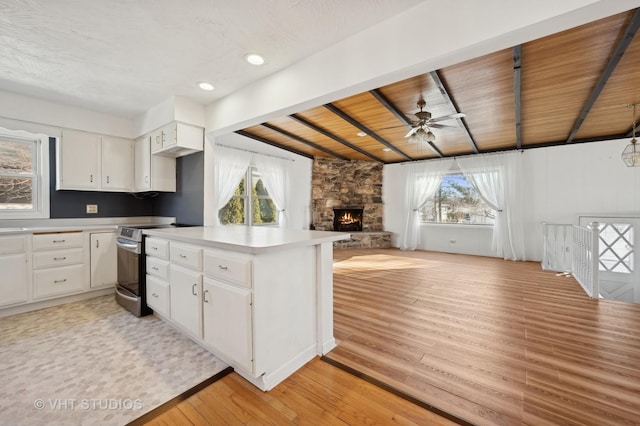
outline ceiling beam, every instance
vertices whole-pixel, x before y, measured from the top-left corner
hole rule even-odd
[[[367,127],[334,105],[330,103],[323,106],[341,118],[373,138],[377,141],[393,151],[397,153],[407,160],[412,160],[412,158],[395,146],[378,135],[372,130]]]
[[[295,121],[307,127],[348,147],[370,158],[375,161],[379,162],[384,163],[384,161],[367,151],[349,142],[344,139],[313,123],[296,114],[289,115],[289,117]]]
[[[522,145],[521,115],[521,76],[522,54],[522,45],[513,46],[513,78],[515,111],[516,143],[517,149],[521,149]]]
[[[237,130],[235,133],[255,140],[275,147],[307,158],[314,159],[313,155],[308,154],[294,149],[277,143],[265,138],[250,133],[242,130]]]
[[[454,99],[450,96],[446,87],[442,81],[437,71],[431,71],[430,74],[435,84],[439,90],[445,101],[449,106],[449,107],[453,109],[455,113],[459,112],[458,107]],[[456,120],[461,129],[464,131],[467,141],[475,154],[480,152],[463,118],[457,118]]]
[[[369,92],[380,102],[380,103],[392,113],[404,124],[411,128],[413,127],[414,123],[410,120],[389,100],[381,93],[379,89],[374,89]],[[428,141],[428,145],[434,152],[439,157],[443,157],[443,154],[432,141]]]
[[[585,104],[568,137],[565,143],[572,143],[581,126],[589,113],[606,84],[634,37],[640,27],[640,8],[636,8],[631,19],[617,45],[608,63],[600,77],[589,98]]]
[[[281,134],[285,136],[307,145],[313,148],[324,152],[334,157],[344,160],[349,160],[348,158],[329,149],[310,141],[292,133],[273,125],[266,123],[262,123],[262,127],[263,126]]]

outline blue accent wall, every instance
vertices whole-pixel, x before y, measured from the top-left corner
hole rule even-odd
[[[140,199],[129,193],[111,192],[56,190],[55,185],[56,179],[55,138],[50,138],[49,150],[50,166],[50,218],[81,218],[116,217],[154,216],[154,204],[151,198],[146,197]],[[98,204],[98,214],[86,214],[86,204]]]
[[[160,193],[153,199],[153,214],[157,216],[175,217],[177,223],[181,224],[203,226],[204,190],[204,153],[200,152],[177,158],[176,165],[177,180],[176,183],[176,193]]]

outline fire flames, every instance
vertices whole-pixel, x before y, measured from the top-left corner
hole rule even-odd
[[[346,212],[340,217],[339,222],[344,225],[346,225],[360,222],[360,220],[357,216],[355,217],[350,213],[352,212]]]

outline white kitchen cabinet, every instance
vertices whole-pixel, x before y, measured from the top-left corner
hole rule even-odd
[[[198,339],[202,339],[202,273],[198,271],[190,270],[172,263],[170,266],[170,294],[171,318],[189,334]]]
[[[28,266],[26,248],[27,245],[26,236],[20,235],[0,238],[0,270],[3,274],[0,278],[0,306],[4,306],[26,302],[28,297]]]
[[[176,192],[176,159],[172,157],[160,156],[151,154],[152,141],[154,136],[147,135],[137,140],[134,146],[134,192],[141,192],[148,191],[171,192]],[[160,149],[163,143],[160,140]]]
[[[56,145],[57,163],[57,189],[96,190],[100,190],[101,180],[101,135],[84,132],[68,130],[63,130],[62,135],[62,140],[59,140]]]
[[[204,128],[195,126],[175,121],[151,133],[152,139],[152,154],[174,157],[178,157],[201,151],[203,151],[204,137]]]
[[[101,148],[101,177],[102,181],[101,190],[129,192],[133,186],[133,169],[134,165],[133,146],[133,140],[127,139],[103,136]]]
[[[147,275],[146,282],[147,305],[156,313],[168,317],[170,316],[170,287],[167,282],[152,275]]]
[[[56,145],[57,171],[56,189],[130,192],[133,186],[133,140],[111,137],[85,132],[64,129],[62,133],[62,138]]]
[[[85,249],[82,231],[71,231],[69,232],[51,232],[33,235],[32,239],[33,273],[33,299],[41,299],[84,291],[84,259],[80,252]]]
[[[114,286],[117,281],[117,257],[116,232],[110,232],[90,233],[90,257],[91,277],[90,288],[96,288]]]
[[[203,316],[204,340],[216,352],[235,365],[247,371],[253,371],[252,318],[252,293],[250,289],[232,285],[205,277],[203,283]]]

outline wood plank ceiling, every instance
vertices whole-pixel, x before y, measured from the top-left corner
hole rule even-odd
[[[640,23],[640,8],[445,68],[429,72],[376,89],[238,131],[242,135],[309,157],[320,156],[391,163],[487,152],[617,139],[630,136],[633,118],[627,105],[640,102],[640,36],[636,36]],[[433,142],[414,142],[405,136],[416,121],[417,104],[420,99],[426,100],[425,110],[437,117],[463,112],[466,117],[437,122],[453,127],[441,128],[430,127],[435,137]]]

